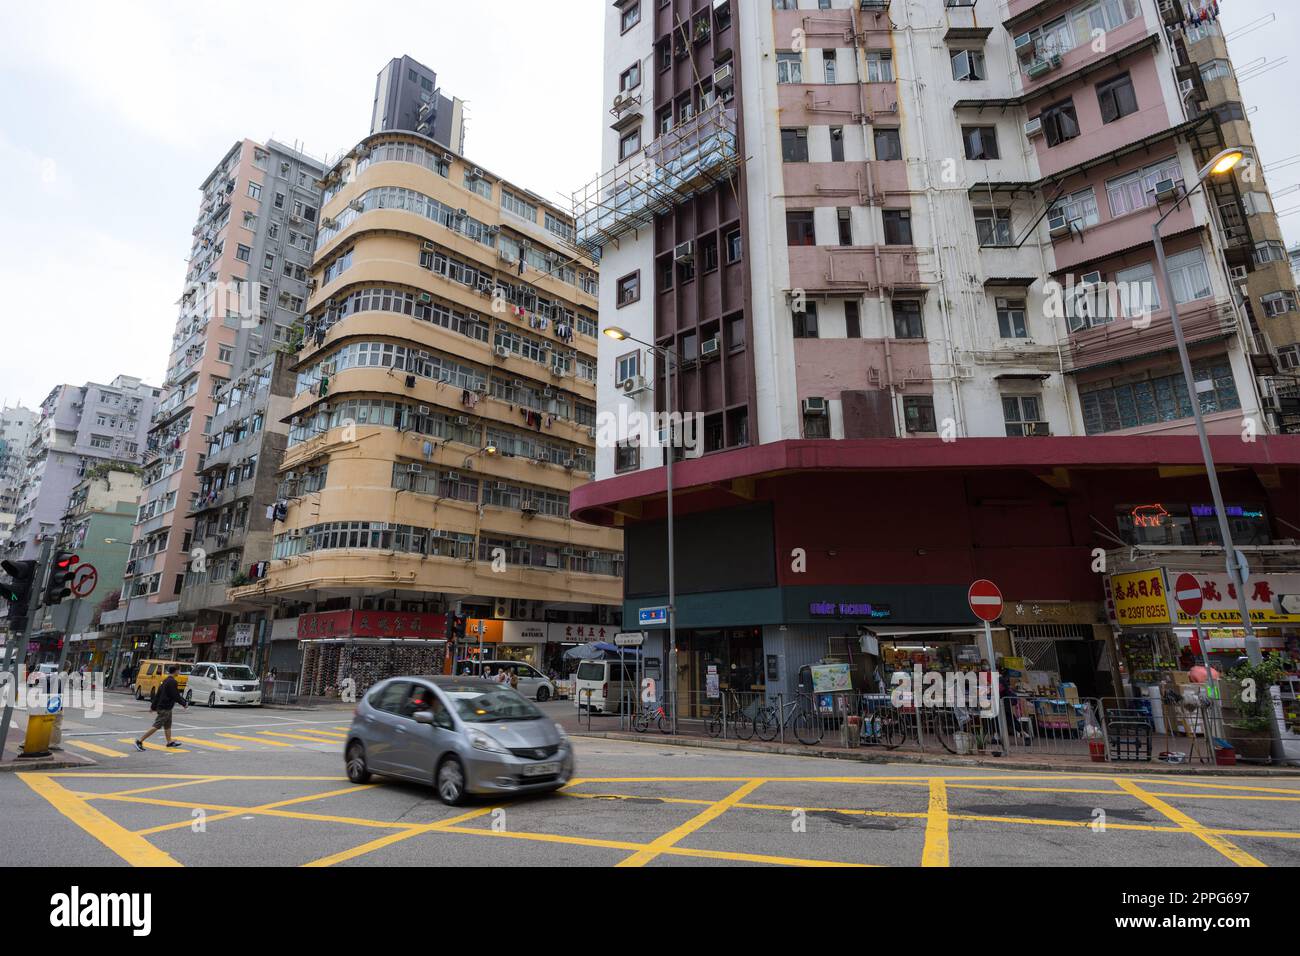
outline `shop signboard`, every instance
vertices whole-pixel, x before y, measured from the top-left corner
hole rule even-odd
[[[594,641],[608,641],[618,630],[611,626],[601,625],[566,623],[552,623],[547,625],[547,638],[550,643],[584,643]]]
[[[219,625],[216,624],[196,625],[192,634],[192,643],[195,645],[215,643],[218,635]]]
[[[706,697],[710,699],[717,699],[720,695],[720,683],[716,665],[711,665],[708,665],[708,671],[706,675]]]
[[[1173,622],[1164,570],[1159,568],[1111,575],[1110,580],[1116,620],[1121,628],[1133,628],[1169,625]]]
[[[814,693],[829,693],[852,690],[850,665],[846,663],[837,663],[822,665],[812,665],[810,669],[812,677]]]
[[[1280,593],[1295,593],[1300,591],[1300,574],[1265,574],[1255,573],[1245,586],[1244,593],[1252,625],[1300,624],[1300,613],[1290,613],[1276,606],[1274,596]],[[1199,584],[1202,598],[1201,620],[1209,625],[1242,625],[1238,602],[1238,588],[1228,580],[1226,570],[1213,571],[1172,571],[1171,575],[1177,577],[1187,575]],[[1197,622],[1195,617],[1179,611],[1176,622],[1180,626],[1193,626]]]
[[[298,619],[298,640],[338,637],[369,637],[441,639],[445,637],[446,620],[444,614],[386,611],[356,610],[341,610],[300,615]]]
[[[251,623],[236,623],[234,627],[233,635],[230,643],[233,646],[251,646],[253,635],[253,627]]]
[[[521,621],[503,621],[503,643],[510,644],[545,644],[547,639],[547,627],[545,623]]]

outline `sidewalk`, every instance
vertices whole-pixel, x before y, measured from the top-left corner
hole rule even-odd
[[[19,753],[26,734],[26,721],[15,711],[3,754],[0,754],[0,772],[25,771],[35,771],[96,766],[96,761],[64,749],[54,749],[48,757],[30,758],[20,758]]]

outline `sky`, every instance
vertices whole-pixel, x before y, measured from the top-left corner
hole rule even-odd
[[[202,180],[237,139],[278,139],[322,158],[349,148],[367,133],[377,71],[392,57],[407,53],[437,71],[443,92],[467,100],[466,154],[475,162],[550,199],[560,201],[600,172],[602,38],[606,0],[406,0],[155,3],[142,0],[126,4],[56,0],[25,4],[9,1],[0,15],[0,278],[8,302],[0,322],[0,406],[20,403],[35,408],[56,384],[101,381],[126,373],[158,385],[164,373]],[[1300,182],[1300,163],[1271,172],[1266,165],[1300,154],[1300,133],[1292,98],[1300,87],[1300,57],[1241,85],[1273,193]],[[1300,33],[1300,4],[1292,0],[1220,0],[1227,33],[1272,13],[1276,20],[1228,42],[1238,68],[1256,59],[1280,60]],[[1280,219],[1289,244],[1300,240],[1300,213]],[[1275,199],[1278,211],[1300,206],[1299,191]]]

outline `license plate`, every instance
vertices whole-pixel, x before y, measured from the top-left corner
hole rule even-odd
[[[525,766],[521,774],[526,777],[543,776],[558,774],[559,768],[559,764],[556,762],[545,763]]]

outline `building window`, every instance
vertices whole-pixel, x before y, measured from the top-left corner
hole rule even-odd
[[[626,7],[622,11],[620,19],[621,25],[621,32],[625,33],[640,22],[641,17],[640,4],[639,0]]]
[[[883,128],[877,127],[873,131],[875,158],[879,161],[902,160],[902,156],[900,135],[898,128]]]
[[[1007,437],[1045,436],[1049,434],[1048,424],[1042,418],[1040,400],[1038,396],[1028,395],[1003,395],[1002,400],[1006,433]]]
[[[1039,115],[1048,146],[1052,147],[1079,136],[1080,132],[1072,100],[1066,100],[1043,110]]]
[[[830,439],[829,413],[825,411],[803,411],[803,437],[807,439]]]
[[[740,229],[735,229],[728,233],[725,238],[726,248],[726,260],[727,264],[732,264],[740,261],[742,257],[742,241]]]
[[[802,311],[792,310],[793,324],[793,333],[795,338],[819,338],[817,304],[813,302],[804,302]]]
[[[1209,297],[1212,292],[1210,278],[1202,248],[1195,248],[1185,252],[1169,256],[1167,262],[1169,281],[1175,300],[1178,304]]]
[[[284,209],[285,198],[285,194],[281,192],[276,192],[275,195],[273,204],[276,209]]]
[[[844,162],[844,132],[843,127],[835,126],[830,128],[831,158],[833,162]]]
[[[620,91],[627,92],[639,86],[641,82],[641,67],[639,62],[635,63],[620,75]]]
[[[702,265],[702,271],[706,273],[717,270],[719,263],[718,248],[716,236],[709,236],[699,241]]]
[[[885,244],[890,245],[913,245],[910,211],[906,210],[883,210],[883,217]]]
[[[635,350],[621,355],[616,358],[616,374],[615,383],[616,387],[621,387],[626,381],[635,377],[640,374],[641,350]]]
[[[1059,199],[1049,211],[1049,217],[1061,216],[1072,225],[1076,224],[1081,228],[1087,228],[1096,225],[1099,221],[1099,214],[1095,195],[1091,186],[1079,192]]]
[[[786,212],[787,235],[788,244],[792,246],[812,246],[816,244],[815,238],[814,215],[812,210],[790,210]]]
[[[783,161],[789,163],[808,161],[808,138],[806,129],[796,129],[782,128],[781,136]]]
[[[657,287],[660,292],[666,292],[672,290],[674,283],[674,274],[673,261],[671,257],[664,257],[658,264],[658,280]]]
[[[1155,281],[1152,263],[1143,263],[1136,266],[1117,271],[1114,277],[1118,300],[1116,304],[1120,317],[1131,319],[1147,315],[1160,307],[1159,291]],[[1094,311],[1102,321],[1095,324],[1102,324],[1111,320],[1110,309],[1101,303],[1096,303],[1097,307]]]
[[[1104,125],[1137,111],[1136,95],[1130,76],[1125,74],[1096,86],[1102,121]]]
[[[933,400],[932,396],[904,396],[903,401],[905,428],[909,434],[924,433],[933,433],[937,431]]]
[[[225,345],[220,345],[218,349],[218,361],[225,363],[231,363],[233,351],[231,346]]]
[[[921,305],[920,300],[896,300],[891,303],[894,322],[894,337],[902,339],[924,339]]]
[[[840,208],[836,210],[837,214],[838,237],[839,245],[844,246],[849,246],[853,245],[851,220],[851,210],[847,208]]]
[[[1266,240],[1256,244],[1254,250],[1254,259],[1257,264],[1262,265],[1271,261],[1285,261],[1287,257],[1285,246],[1281,242],[1274,240]]]
[[[1300,344],[1294,344],[1286,346],[1278,347],[1277,352],[1279,368],[1285,370],[1295,370],[1300,369]]]
[[[777,82],[781,84],[802,83],[802,54],[795,52],[777,52]]]
[[[953,80],[964,81],[976,81],[986,79],[984,55],[981,50],[962,49],[950,52]]]
[[[861,338],[861,328],[859,308],[858,303],[852,300],[844,302],[846,338]]]
[[[990,126],[962,127],[965,157],[970,160],[991,160],[1000,158],[998,148],[995,128]]]
[[[1182,372],[1116,384],[1104,385],[1080,394],[1086,434],[1095,434],[1186,419],[1193,415],[1190,399]],[[1193,367],[1194,389],[1204,414],[1238,409],[1241,405],[1226,356],[1197,363]]]
[[[615,472],[620,473],[635,470],[639,467],[639,445],[634,443],[634,440],[622,441],[615,446]]]
[[[262,189],[260,184],[250,181],[248,184],[248,196],[260,202]]]
[[[1005,209],[975,208],[974,215],[978,242],[982,246],[1011,246],[1013,242],[1010,211]]]
[[[1112,218],[1124,215],[1155,204],[1155,185],[1164,180],[1171,180],[1177,183],[1182,182],[1182,170],[1176,155],[1107,181],[1106,190]]]
[[[1025,300],[997,297],[995,302],[999,331],[1001,338],[1028,338]]]
[[[1278,316],[1297,311],[1296,293],[1289,291],[1276,291],[1261,296],[1261,302],[1265,316]]]
[[[503,188],[501,192],[501,208],[514,215],[533,223],[537,222],[538,207],[532,203]],[[639,131],[633,134],[638,137],[638,149],[639,147]]]
[[[726,321],[726,345],[729,351],[740,351],[744,349],[746,340],[744,316],[731,316]]]
[[[1232,78],[1233,72],[1230,63],[1226,60],[1220,59],[1216,59],[1208,62],[1201,66],[1201,75],[1204,82],[1209,82],[1213,80]]]
[[[239,261],[247,262],[250,260],[251,252],[251,248],[242,244],[237,244],[236,259]]]
[[[836,51],[832,49],[827,49],[823,51],[823,62],[824,82],[827,84],[837,84],[837,66]]]
[[[616,286],[618,307],[622,307],[639,301],[640,295],[640,275],[639,270],[619,279]]]
[[[894,82],[892,67],[892,55],[887,52],[871,52],[866,55],[867,82]]]
[[[619,138],[619,160],[622,161],[627,159],[636,153],[641,149],[640,129],[636,128]]]

